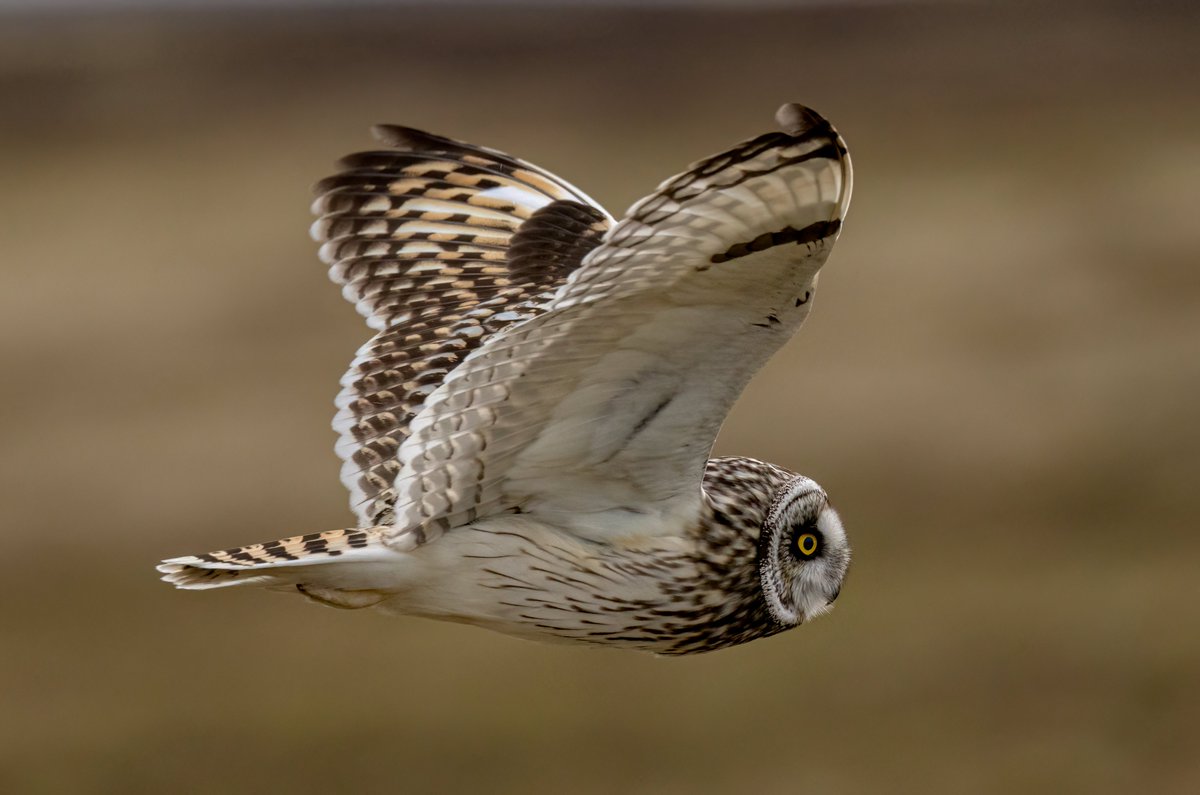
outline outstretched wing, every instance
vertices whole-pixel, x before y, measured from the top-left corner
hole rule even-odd
[[[396,549],[416,546],[451,528],[503,511],[523,511],[597,541],[623,535],[680,533],[694,522],[700,507],[703,469],[719,427],[748,379],[797,329],[809,311],[817,274],[838,234],[850,197],[851,167],[844,143],[825,119],[798,105],[785,105],[777,116],[784,132],[768,133],[699,163],[635,205],[570,275],[544,308],[497,333],[466,355],[425,399],[398,451],[399,470],[394,481],[394,526],[386,541]]]
[[[380,125],[374,133],[393,149],[355,154],[342,160],[343,172],[318,184],[313,237],[322,242],[321,257],[331,265],[330,276],[379,333],[361,348],[343,380],[334,427],[341,437],[336,449],[343,460],[342,480],[351,492],[351,504],[362,526],[390,524],[394,481],[399,471],[398,449],[423,402],[463,358],[499,330],[540,313],[554,292],[611,225],[611,217],[582,192],[548,172],[498,151],[477,147],[408,128]]]

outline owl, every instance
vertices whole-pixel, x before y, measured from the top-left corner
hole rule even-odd
[[[166,560],[158,566],[164,580],[186,590],[252,585],[296,591],[317,602],[340,608],[364,608],[473,624],[521,637],[682,655],[723,648],[793,628],[830,610],[851,562],[847,535],[823,488],[807,477],[749,457],[708,458],[718,430],[750,377],[797,331],[811,309],[819,273],[841,228],[851,194],[851,164],[845,144],[826,119],[799,104],[785,104],[776,115],[778,128],[692,165],[615,219],[579,189],[553,174],[502,152],[396,125],[373,129],[384,148],[345,157],[339,173],[317,184],[312,232],[332,277],[374,331],[343,377],[333,427],[357,526]]]

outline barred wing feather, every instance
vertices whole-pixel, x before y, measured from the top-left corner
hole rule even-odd
[[[331,265],[330,275],[378,334],[361,347],[342,381],[334,424],[340,438],[336,449],[343,461],[342,480],[351,492],[351,505],[363,527],[392,522],[393,483],[399,471],[398,449],[423,402],[464,357],[501,329],[536,315],[610,225],[612,219],[582,192],[550,173],[504,153],[398,126],[379,126],[374,132],[393,149],[361,153],[344,158],[341,172],[319,183],[312,236],[323,243],[320,256]]]

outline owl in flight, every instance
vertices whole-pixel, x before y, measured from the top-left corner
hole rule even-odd
[[[778,633],[828,611],[837,598],[851,558],[845,531],[824,490],[811,479],[753,458],[708,458],[725,416],[749,379],[797,330],[811,309],[818,274],[840,230],[851,194],[851,164],[844,142],[824,117],[789,103],[776,114],[781,131],[766,133],[693,165],[615,219],[580,190],[545,170],[503,153],[404,127],[380,125],[374,132],[388,148],[346,157],[340,173],[318,184],[313,231],[333,277],[376,333],[358,352],[342,382],[334,425],[357,526],[167,560],[158,567],[167,582],[188,590],[253,585],[296,590],[315,601],[342,608],[380,607],[393,612],[475,624],[517,636],[682,654],[718,649]]]

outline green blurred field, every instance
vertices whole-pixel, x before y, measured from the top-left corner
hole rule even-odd
[[[0,440],[0,578],[0,792],[438,792],[1189,793],[1200,791],[1200,494],[1200,111],[1195,92],[1200,15],[1187,4],[997,7],[946,5],[753,12],[398,10],[351,13],[9,17],[0,24],[0,230]],[[337,379],[368,331],[327,280],[307,237],[309,186],[343,153],[369,146],[368,124],[395,121],[506,149],[558,171],[617,212],[691,161],[770,128],[776,106],[800,100],[829,116],[847,138],[856,163],[855,202],[807,327],[754,382],[726,425],[717,450],[769,459],[819,478],[843,512],[857,559],[835,613],[792,634],[682,661],[531,644],[468,628],[318,608],[295,598],[253,592],[175,593],[155,580],[158,558],[346,524],[348,517],[328,427]]]

